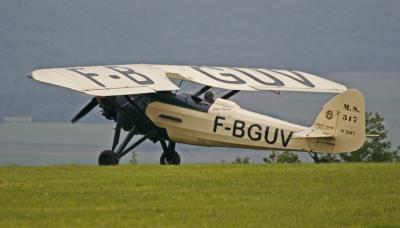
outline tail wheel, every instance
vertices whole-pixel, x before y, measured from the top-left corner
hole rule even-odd
[[[119,160],[116,154],[111,150],[106,150],[102,152],[101,152],[98,158],[98,162],[100,166],[113,165],[117,165],[119,164]]]
[[[179,165],[180,163],[180,155],[175,151],[171,152],[173,153],[168,153],[168,154],[164,152],[161,155],[160,160],[160,164],[163,165]]]

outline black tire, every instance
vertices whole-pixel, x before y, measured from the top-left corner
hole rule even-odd
[[[163,165],[179,165],[180,163],[180,156],[176,151],[172,151],[174,152],[166,154],[168,153],[163,152],[160,157],[160,164]]]
[[[100,153],[98,159],[98,164],[101,166],[113,165],[117,165],[119,164],[119,160],[116,154],[111,150],[105,150]]]

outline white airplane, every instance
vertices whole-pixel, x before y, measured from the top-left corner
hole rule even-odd
[[[348,89],[342,85],[314,75],[298,71],[250,68],[191,66],[134,64],[130,65],[95,66],[47,69],[34,70],[29,77],[39,81],[67,88],[95,96],[72,120],[73,123],[88,113],[92,108],[99,105],[105,118],[116,122],[113,144],[111,149],[101,152],[98,159],[99,165],[116,165],[123,156],[147,139],[161,144],[163,151],[160,158],[160,164],[180,164],[180,156],[175,150],[175,144],[179,143],[211,147],[226,147],[247,148],[264,150],[271,149],[310,152],[333,153],[351,152],[361,147],[365,140],[365,104],[363,94],[355,89]],[[294,91],[339,93],[325,104],[311,127],[302,126],[246,110],[228,99],[239,91]],[[170,80],[189,81],[205,85],[194,94],[175,94],[179,87]],[[229,90],[229,92],[214,101],[213,95],[209,90],[213,87]],[[118,147],[121,129],[130,132]],[[144,135],[134,143],[128,146],[134,135]],[[201,98],[204,93],[205,99]]]

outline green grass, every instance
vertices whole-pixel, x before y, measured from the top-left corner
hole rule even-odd
[[[359,227],[369,226],[376,227],[400,227],[400,164],[331,164],[325,165],[297,164],[295,165],[207,165],[155,166],[151,165],[107,167],[85,166],[15,167],[0,167],[0,227],[42,226],[61,227],[89,226],[94,227],[126,226],[173,227],[241,227],[245,226],[258,227],[264,226],[307,227],[340,227],[344,226]]]

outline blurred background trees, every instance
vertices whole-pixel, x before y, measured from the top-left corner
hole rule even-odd
[[[275,151],[271,151],[273,152],[268,156],[270,157],[264,157],[263,160],[266,163],[300,163],[300,161],[298,155],[289,151],[279,152]]]
[[[393,162],[400,161],[399,150],[400,152],[400,146],[395,150],[392,149],[392,145],[388,138],[388,131],[384,123],[384,118],[377,113],[366,112],[366,140],[364,144],[361,148],[356,151],[350,153],[334,154],[330,154],[314,153],[310,154],[316,163],[341,162],[339,161],[348,162]]]

